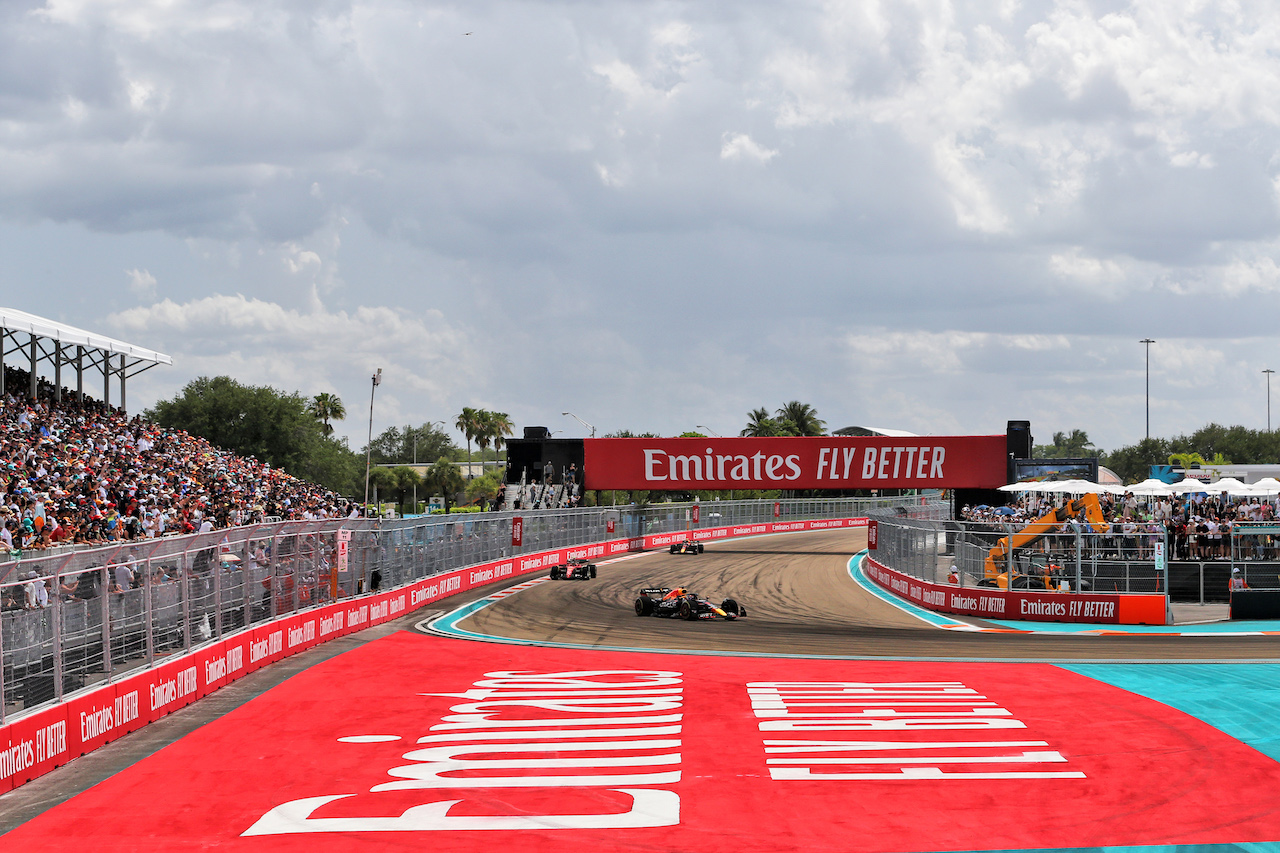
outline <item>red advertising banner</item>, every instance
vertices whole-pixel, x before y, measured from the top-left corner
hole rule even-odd
[[[995,488],[1006,483],[1006,439],[1005,435],[890,438],[882,437],[685,438],[609,438],[584,440],[585,488],[595,490],[622,489],[672,490],[715,489],[872,489],[922,488]]]
[[[691,517],[692,523],[696,524],[700,522],[700,506],[695,503],[691,509]]]
[[[867,546],[868,550],[876,550],[878,543],[878,521],[874,519],[869,519],[867,529]]]
[[[1165,596],[1156,594],[1102,594],[1024,591],[966,587],[926,582],[898,572],[869,559],[863,569],[874,582],[901,597],[932,611],[1007,620],[1109,624],[1166,624]]]
[[[511,543],[514,548],[522,545],[523,517],[512,517],[512,538]]]
[[[614,533],[616,529],[616,523],[615,519],[609,518],[606,523],[606,532],[610,534]]]

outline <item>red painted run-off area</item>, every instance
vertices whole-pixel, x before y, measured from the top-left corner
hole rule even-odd
[[[1166,597],[1158,594],[1065,593],[1061,592],[962,588],[952,585],[930,583],[901,573],[873,560],[866,560],[864,573],[878,585],[922,607],[939,612],[999,619],[1103,624],[1150,625],[1166,625]]]
[[[142,672],[92,690],[60,704],[0,728],[0,793],[12,789],[167,715],[249,673],[325,641],[386,622],[445,597],[509,578],[545,569],[573,557],[597,558],[664,546],[687,538],[709,540],[770,533],[866,526],[866,519],[828,519],[744,525],[646,536],[536,553],[474,566],[426,579],[392,591],[339,602],[260,625]]]
[[[457,851],[929,851],[1280,841],[1275,798],[1241,793],[1278,790],[1280,765],[1205,724],[1150,700],[1047,664],[798,661],[563,650],[473,643],[400,632],[322,663],[5,836],[6,848],[78,851],[170,850],[291,851],[422,849]],[[695,630],[732,631],[736,623],[699,623]]]

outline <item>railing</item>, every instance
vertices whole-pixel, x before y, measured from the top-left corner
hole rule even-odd
[[[1137,593],[1162,593],[1168,590],[1165,574],[1166,564],[1156,559],[1159,553],[1167,554],[1164,529],[1159,526],[1144,526],[1127,533],[1117,528],[1100,533],[1086,525],[1068,524],[1019,548],[998,548],[1000,540],[1017,534],[1021,526],[970,522],[896,518],[880,522],[876,560],[897,571],[931,583],[1023,589],[1050,589],[1075,592]],[[991,572],[986,563],[992,556],[996,549]]]
[[[136,541],[103,548],[37,556],[0,564],[0,593],[6,606],[0,617],[0,724],[11,716],[61,699],[68,692],[115,679],[249,627],[335,600],[392,588],[455,569],[526,553],[641,535],[780,520],[872,516],[900,519],[945,516],[945,504],[919,497],[883,499],[797,499],[777,501],[713,501],[697,504],[697,523],[692,503],[456,515],[382,521],[354,519],[271,523],[195,535]],[[522,519],[521,545],[511,544],[514,518]]]

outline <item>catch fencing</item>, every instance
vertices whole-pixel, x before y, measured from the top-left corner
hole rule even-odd
[[[491,561],[596,542],[712,528],[811,519],[871,516],[884,518],[945,517],[947,504],[919,497],[734,501],[451,515],[391,520],[339,519],[263,524],[188,536],[174,536],[14,560],[0,564],[0,592],[5,606],[0,616],[0,724],[87,687],[110,682],[280,617]]]
[[[1017,535],[1023,526],[945,520],[891,519],[880,523],[876,559],[897,571],[930,583],[972,587],[993,587],[1121,594],[1167,592],[1165,534],[1160,525],[1140,525],[1132,531],[1109,525],[1102,533],[1085,524],[1068,523],[1019,547]],[[1001,540],[1009,542],[1012,536],[1015,548],[1001,547]]]

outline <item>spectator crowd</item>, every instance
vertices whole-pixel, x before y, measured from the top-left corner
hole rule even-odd
[[[197,532],[274,520],[294,520],[355,516],[360,509],[336,494],[259,461],[216,448],[202,438],[133,417],[86,397],[82,402],[64,388],[61,402],[55,402],[54,387],[41,378],[36,399],[28,399],[30,375],[20,368],[5,367],[5,393],[0,396],[0,546],[7,550],[37,551],[64,544],[102,544]]]
[[[1101,533],[1101,551],[1119,558],[1151,559],[1155,543],[1167,530],[1173,559],[1200,561],[1232,558],[1231,549],[1232,532],[1242,523],[1274,522],[1278,515],[1275,497],[1198,493],[1179,497],[1141,498],[1130,493],[1122,496],[1099,495],[1099,505],[1109,528]],[[1044,493],[1030,493],[1006,507],[964,506],[961,516],[968,521],[1023,527],[1065,502],[1066,496]],[[1276,559],[1280,554],[1280,537],[1251,533],[1238,544],[1236,557],[1240,559]],[[1057,532],[1068,533],[1069,529],[1065,523]],[[1078,521],[1089,521],[1081,515]]]

